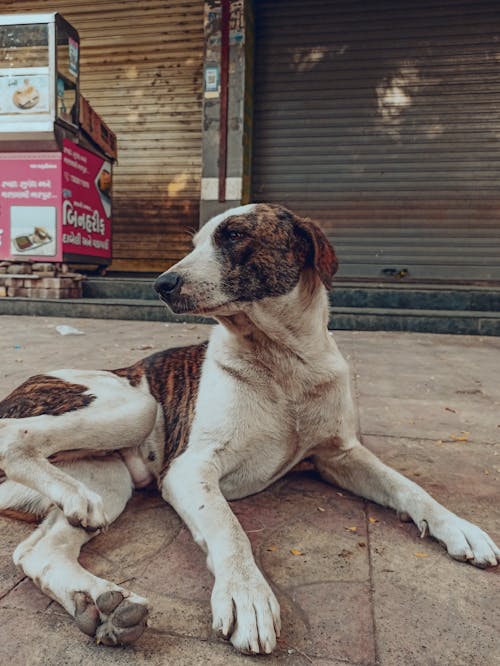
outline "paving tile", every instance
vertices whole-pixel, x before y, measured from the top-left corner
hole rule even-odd
[[[0,607],[3,608],[17,609],[32,612],[45,611],[51,603],[51,599],[37,588],[35,584],[28,578],[24,578],[5,596],[0,601]]]
[[[249,666],[249,664],[257,664],[264,666],[284,665],[289,666],[308,666],[311,662],[311,658],[305,654],[301,654],[296,651],[290,652],[286,650],[280,651],[273,655],[265,656],[254,656],[242,655],[236,652],[229,643],[221,640],[197,641],[190,639],[181,639],[167,635],[157,635],[152,637],[143,653],[144,657],[148,659],[147,664],[162,666],[168,663],[184,666],[192,666],[196,664],[207,664],[211,666]]]
[[[231,646],[212,637],[209,604],[212,582],[203,554],[175,514],[155,493],[137,493],[124,513],[109,530],[84,547],[81,562],[93,571],[151,598],[152,626],[133,648],[115,650],[98,647],[78,630],[60,606],[49,601],[16,571],[11,559],[14,547],[32,531],[31,526],[0,518],[0,597],[0,662],[36,666],[207,664],[273,664],[330,666],[351,665],[382,666],[496,666],[500,661],[498,597],[500,570],[480,571],[452,561],[435,541],[419,539],[416,526],[398,523],[393,511],[381,509],[321,481],[310,465],[298,467],[264,493],[231,504],[248,534],[258,561],[275,588],[282,608],[283,630],[276,656],[259,658],[239,656]],[[353,366],[366,444],[386,461],[422,485],[450,508],[479,524],[500,541],[500,479],[498,357],[500,338],[340,331],[334,335]],[[142,322],[122,322],[79,319],[66,322],[84,331],[86,336],[62,338],[54,330],[60,319],[32,318],[28,327],[24,318],[4,316],[0,333],[0,353],[4,362],[1,386],[3,394],[30,374],[56,366],[119,367],[159,349],[198,341],[208,334],[208,327]],[[462,429],[470,432],[466,442],[437,442]],[[366,537],[366,510],[374,520]],[[291,548],[297,548],[304,555],[292,555]]]
[[[33,525],[28,524],[1,517],[0,518],[0,599],[10,590],[22,580],[23,576],[16,568],[13,563],[12,558],[13,553],[18,544],[28,536],[34,529]]]
[[[249,537],[257,557],[261,551],[262,544],[269,541],[277,530],[297,520],[306,520],[312,524],[317,518],[322,529],[328,529],[328,519],[334,520],[339,512],[348,519],[358,515],[361,504],[358,500],[354,500],[346,493],[341,493],[334,487],[321,481],[316,473],[294,471],[275,487],[246,499],[231,502],[231,507]],[[352,507],[342,506],[341,497],[356,502]],[[338,509],[337,504],[343,508]]]
[[[479,524],[500,542],[500,512],[494,509],[500,505],[500,453],[498,447],[458,442],[442,444],[427,440],[421,440],[374,437],[364,437],[365,444],[384,461],[420,485],[436,499],[448,508],[466,519]]]
[[[306,652],[311,655],[336,659],[345,659],[356,664],[371,666],[375,664],[375,645],[369,584],[345,582],[323,583],[299,587],[294,592],[292,597],[306,615],[309,627],[309,633],[306,640]]]
[[[261,558],[263,569],[268,576],[278,587],[286,589],[300,585],[337,580],[367,580],[369,574],[365,527],[365,514],[361,504],[343,502],[340,508],[334,509],[329,507],[322,512],[315,511],[274,531],[261,549]]]
[[[152,630],[147,631],[134,645],[126,648],[107,648],[95,645],[92,640],[79,632],[69,616],[46,613],[28,613],[0,608],[0,625],[2,629],[2,640],[0,644],[0,663],[10,663],[21,666],[86,666],[92,664],[103,666],[164,666],[171,663],[177,666],[192,666],[196,664],[207,664],[211,666],[243,666],[254,663],[271,665],[304,666],[311,663],[311,659],[303,654],[282,651],[267,657],[252,657],[239,654],[225,641],[212,640],[208,641],[185,638]]]
[[[140,583],[134,587],[134,591],[139,594],[144,594],[148,598],[151,610],[149,618],[150,630],[171,633],[178,636],[198,638],[204,640],[210,639],[212,632],[212,620],[209,600],[199,601],[176,598],[162,593],[158,594],[144,587]]]
[[[469,565],[456,562],[449,557],[441,546],[431,539],[419,539],[414,525],[399,523],[394,514],[374,506],[370,508],[372,516],[380,522],[370,524],[371,559],[374,590],[373,597],[378,654],[381,666],[399,666],[408,664],[414,666],[430,666],[448,664],[459,666],[493,666],[500,663],[500,611],[498,605],[498,592],[500,588],[500,572],[479,570]]]
[[[213,583],[213,579],[207,568],[205,556],[203,552],[193,539],[187,528],[182,528],[177,537],[165,550],[160,552],[148,562],[148,566],[141,577],[140,582],[144,590],[156,591],[161,590],[163,594],[189,600],[206,601],[210,599]]]
[[[426,399],[419,397],[404,400],[397,397],[366,396],[360,400],[359,416],[360,415],[361,434],[398,437],[413,437],[417,439],[429,438],[435,440],[446,440],[454,437],[467,436],[470,441],[494,444],[498,438],[499,403],[488,401],[482,403],[469,399],[466,404],[451,400]]]
[[[331,489],[330,485],[322,480],[311,463],[302,462],[291,470],[287,475],[275,483],[272,487],[273,492],[278,496],[288,498],[297,494],[302,498],[320,499]]]
[[[354,666],[354,662],[344,660],[340,661],[337,659],[311,659],[310,663],[314,666]]]
[[[137,492],[134,496],[122,515],[111,525],[107,532],[98,535],[82,549],[82,563],[98,575],[105,577],[135,578],[149,567],[149,561],[159,554],[164,554],[168,544],[174,540],[181,528],[181,521],[175,512],[161,498],[150,493]]]
[[[41,317],[25,317],[2,315],[0,333],[0,355],[2,359],[9,359],[9,364],[4,363],[2,370],[2,393],[5,394],[30,375],[61,367],[90,368],[121,368],[154,352],[168,347],[195,343],[207,339],[211,327],[207,325],[189,324],[176,324],[107,320],[97,320],[85,318]],[[55,330],[58,324],[66,324],[84,332],[79,336],[62,336]]]

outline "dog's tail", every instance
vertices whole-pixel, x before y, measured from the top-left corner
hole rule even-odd
[[[45,516],[52,505],[49,499],[37,492],[23,485],[8,479],[0,471],[0,516],[22,520],[26,522],[38,522]]]

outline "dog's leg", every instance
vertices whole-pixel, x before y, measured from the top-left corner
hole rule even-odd
[[[31,457],[12,455],[11,461],[4,457],[2,464],[8,478],[45,495],[61,509],[72,526],[81,525],[90,529],[97,529],[109,525],[109,518],[106,514],[102,498],[78,479],[71,478],[63,469],[52,464],[34,451]]]
[[[336,484],[366,498],[396,510],[401,517],[409,516],[421,531],[422,536],[428,533],[444,545],[451,557],[469,562],[478,567],[494,566],[500,562],[500,550],[488,535],[477,526],[455,515],[440,504],[419,486],[383,463],[372,453],[358,442],[353,440],[350,445],[340,449],[324,447],[314,450],[312,459],[321,475],[325,480]]]
[[[151,434],[157,419],[158,405],[151,395],[124,384],[123,380],[108,373],[97,373],[95,378],[87,383],[97,398],[89,406],[59,415],[43,415],[19,418],[0,418],[0,467],[8,478],[43,494],[60,507],[71,524],[97,529],[106,525],[107,519],[101,498],[78,479],[71,478],[63,469],[50,463],[48,457],[63,451],[82,449],[110,450],[137,446]]]
[[[97,534],[70,525],[60,509],[53,507],[39,527],[15,549],[14,561],[46,594],[59,603],[75,618],[77,626],[85,633],[96,638],[96,642],[108,645],[128,644],[136,640],[145,629],[147,614],[147,601],[143,598],[128,592],[117,585],[91,574],[79,564],[78,559],[81,547]],[[65,471],[81,479],[103,498],[110,520],[116,519],[123,510],[132,492],[131,477],[124,463],[118,457],[95,461],[81,461],[65,465]]]
[[[276,644],[276,638],[280,630],[280,616],[279,605],[273,592],[255,563],[249,540],[220,490],[218,472],[214,465],[200,460],[188,450],[173,462],[162,484],[162,494],[165,500],[170,503],[183,519],[191,531],[195,540],[207,553],[207,564],[215,579],[211,600],[214,629],[230,639],[235,647],[244,652],[271,653]]]

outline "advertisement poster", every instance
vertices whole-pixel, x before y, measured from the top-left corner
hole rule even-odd
[[[62,213],[63,252],[105,258],[111,258],[111,194],[112,176],[110,163],[65,138],[63,146],[62,185],[63,194]]]
[[[69,66],[69,70],[71,74],[77,77],[79,72],[79,43],[70,37],[68,40]]]
[[[16,115],[40,113],[46,113],[50,112],[49,78],[48,74],[35,74],[23,73],[18,75],[6,74],[0,75],[0,115]]]
[[[14,155],[2,153],[0,157],[0,259],[22,260],[24,259],[62,261],[62,246],[60,240],[58,219],[61,196],[61,155],[52,153],[41,153],[33,154],[19,153]]]

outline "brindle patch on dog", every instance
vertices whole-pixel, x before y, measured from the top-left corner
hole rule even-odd
[[[231,299],[246,302],[283,295],[291,291],[298,283],[302,270],[307,267],[315,268],[326,287],[331,288],[332,278],[337,268],[337,261],[334,252],[323,233],[317,226],[307,220],[303,220],[281,206],[258,204],[253,211],[244,215],[231,216],[219,225],[215,231],[213,239],[222,263],[222,289]]]
[[[127,367],[113,370],[111,372],[119,376],[126,378],[133,387],[135,387],[139,385],[144,375],[144,369],[142,365],[142,360],[132,366]]]
[[[295,222],[295,228],[297,233],[305,238],[309,248],[309,253],[305,265],[314,268],[327,290],[331,289],[333,285],[333,278],[339,267],[339,263],[334,249],[328,240],[326,236],[318,226],[307,218],[298,218]]]
[[[163,411],[165,434],[164,460],[160,477],[160,483],[173,459],[184,451],[187,446],[193,420],[201,373],[201,368],[208,344],[203,344],[165,350],[146,357],[132,366],[111,371],[118,375],[128,378],[132,386],[137,386],[143,377],[146,377],[151,393],[161,406]]]
[[[49,415],[56,416],[81,409],[91,404],[95,399],[94,395],[85,393],[89,388],[80,384],[74,384],[58,378],[47,375],[35,375],[19,386],[0,403],[0,418],[24,418],[43,415]]]
[[[222,290],[232,299],[244,302],[249,302],[267,297],[283,295],[291,291],[298,282],[305,260],[307,251],[293,232],[292,223],[283,224],[283,220],[277,218],[276,212],[267,206],[257,206],[253,212],[243,215],[230,217],[219,225],[214,233],[213,240],[218,252],[222,266]],[[261,231],[265,224],[266,230],[265,236]]]
[[[30,523],[39,523],[42,517],[36,514],[17,510],[13,509],[0,509],[0,516],[11,519],[25,522]],[[0,483],[2,483],[4,479],[0,478]]]

